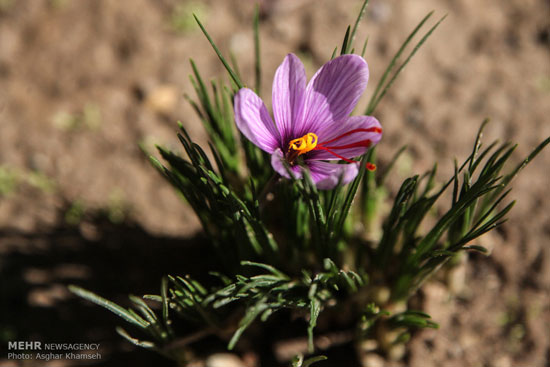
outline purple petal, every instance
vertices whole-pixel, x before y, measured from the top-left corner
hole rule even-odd
[[[300,115],[303,103],[306,85],[306,76],[304,67],[301,61],[293,54],[288,54],[275,73],[272,90],[272,105],[274,118],[284,142],[293,137],[293,125],[297,120]]]
[[[285,166],[285,160],[284,155],[281,150],[282,149],[277,148],[273,153],[271,157],[271,163],[274,170],[282,176],[290,179],[291,178],[287,169]],[[301,166],[296,165],[289,168],[293,174],[294,178],[299,179],[302,177]]]
[[[275,149],[279,147],[280,136],[275,125],[272,120],[266,107],[262,100],[251,90],[247,88],[241,88],[235,96],[234,101],[235,119],[237,126],[244,136],[257,146],[268,153],[272,153]]]
[[[325,162],[307,160],[306,163],[310,171],[311,178],[316,185],[318,189],[326,190],[334,188],[336,185],[340,184],[345,185],[355,178],[358,172],[358,164],[333,164]],[[289,173],[285,166],[285,159],[281,149],[277,149],[273,152],[271,162],[274,170],[282,176],[289,179],[291,178]],[[299,179],[302,178],[302,167],[297,165],[290,167],[290,169],[295,179]]]
[[[309,132],[317,132],[324,124],[344,119],[352,112],[367,85],[369,74],[367,63],[363,58],[357,55],[343,55],[328,62],[318,70],[307,86],[302,117],[300,123],[300,129],[295,127],[295,135],[299,137]]]
[[[344,185],[348,183],[354,179],[358,172],[358,164],[354,163],[350,164],[335,164],[319,161],[307,161],[312,179],[315,183],[318,189],[325,190],[332,189],[339,184]]]
[[[380,140],[382,136],[382,132],[359,132],[350,134],[337,139],[336,138],[353,130],[358,129],[370,129],[377,128],[381,129],[381,126],[377,119],[371,116],[353,116],[336,123],[331,123],[324,126],[318,133],[319,144],[329,147],[336,153],[346,158],[350,159],[364,154],[368,148],[363,146],[335,149],[334,148],[360,143],[366,140],[370,141],[370,147],[376,145]],[[338,158],[329,152],[322,150],[316,150],[309,153],[308,159],[319,160],[337,160]]]

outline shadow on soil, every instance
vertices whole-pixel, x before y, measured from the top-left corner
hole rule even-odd
[[[116,324],[128,328],[123,321],[108,311],[78,298],[67,291],[67,284],[75,284],[92,291],[125,307],[129,307],[128,294],[159,294],[160,278],[167,274],[196,274],[200,272],[200,258],[208,258],[209,254],[205,252],[206,239],[199,236],[188,238],[156,237],[134,223],[113,224],[101,214],[86,219],[77,226],[60,225],[43,232],[29,233],[0,229],[0,287],[1,293],[0,310],[3,320],[0,330],[0,337],[3,345],[12,340],[73,343],[80,342],[101,344],[102,359],[97,363],[104,366],[135,365],[174,365],[170,361],[152,352],[137,348],[122,339],[115,331]]]
[[[88,215],[77,225],[67,225],[60,210],[58,225],[41,232],[29,233],[0,228],[0,313],[3,319],[0,325],[0,343],[6,346],[8,341],[40,341],[44,343],[100,343],[101,361],[69,361],[62,359],[62,365],[131,366],[175,366],[175,363],[153,352],[133,346],[116,333],[115,326],[122,326],[134,337],[148,339],[111,312],[75,296],[67,290],[67,285],[76,284],[124,307],[131,306],[127,295],[159,294],[160,279],[167,274],[179,275],[188,274],[202,282],[209,280],[208,271],[222,269],[212,269],[216,254],[205,237],[199,235],[189,238],[154,236],[135,223],[127,222],[113,225],[103,213]],[[238,348],[237,353],[254,353],[261,361],[261,365],[270,367],[284,365],[276,360],[271,348],[276,341],[305,337],[305,324],[302,318],[293,321],[284,329],[280,327],[282,319],[292,319],[291,315],[282,312],[259,328],[253,326]],[[319,363],[320,367],[344,364],[350,367],[358,366],[351,343],[321,352],[329,357],[329,361]],[[212,336],[193,344],[193,350],[199,359],[216,352],[226,352],[226,342]],[[177,319],[174,327],[182,329],[183,335],[193,331],[193,325],[180,325]],[[0,355],[0,362],[8,356]]]

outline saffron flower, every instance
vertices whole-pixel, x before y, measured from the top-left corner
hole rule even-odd
[[[304,66],[297,56],[289,53],[276,71],[272,89],[272,97],[273,121],[263,101],[251,90],[247,88],[240,89],[234,98],[235,118],[236,124],[244,136],[257,146],[271,155],[271,163],[275,171],[286,178],[290,178],[289,170],[295,178],[300,179],[303,174],[303,169],[308,169],[313,181],[319,189],[331,189],[340,183],[347,184],[357,176],[359,163],[352,158],[360,156],[381,139],[382,130],[379,122],[372,116],[349,116],[367,86],[369,74],[367,63],[362,57],[355,55],[342,55],[328,62],[319,69],[307,85]],[[343,161],[349,164],[330,163],[326,161]],[[374,169],[373,165],[366,165],[370,169]]]

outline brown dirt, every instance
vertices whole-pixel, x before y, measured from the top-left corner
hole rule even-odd
[[[13,176],[16,184],[0,196],[0,268],[3,280],[2,308],[10,318],[0,331],[4,338],[60,338],[78,335],[79,311],[91,312],[84,325],[94,325],[93,317],[103,318],[94,335],[104,341],[113,354],[112,364],[147,362],[151,354],[123,353],[130,348],[106,327],[114,321],[81,305],[77,311],[57,285],[73,279],[87,279],[113,298],[131,292],[155,292],[160,276],[167,271],[186,271],[174,256],[187,240],[198,228],[197,220],[167,184],[153,170],[138,147],[139,142],[151,151],[156,142],[179,150],[174,122],[181,119],[195,139],[205,142],[205,134],[182,94],[194,95],[187,77],[190,72],[188,58],[193,56],[205,77],[221,77],[224,70],[196,27],[176,31],[170,20],[184,1],[171,0],[143,1],[0,0],[0,173]],[[437,160],[445,177],[452,173],[452,158],[462,159],[467,155],[479,124],[486,117],[492,117],[486,137],[520,143],[514,158],[517,162],[550,132],[550,4],[547,0],[503,1],[371,0],[367,18],[359,32],[359,43],[369,34],[367,56],[372,80],[360,106],[364,106],[389,59],[418,21],[434,8],[438,17],[448,12],[448,18],[409,65],[376,113],[384,128],[384,138],[378,150],[382,164],[403,144],[409,144],[412,165],[404,165],[392,184],[392,189],[407,174],[424,172]],[[425,307],[441,325],[441,330],[417,333],[409,345],[408,366],[549,366],[550,353],[550,255],[549,178],[550,154],[545,151],[515,182],[512,196],[518,201],[506,226],[482,240],[494,249],[491,257],[471,256],[462,269],[466,287],[453,292],[439,280],[430,283],[421,294]],[[353,21],[360,4],[354,0],[281,0],[265,2],[268,15],[262,23],[263,95],[269,95],[274,70],[288,52],[297,52],[305,61],[309,76],[329,57],[334,47],[340,44],[346,26]],[[247,82],[253,82],[252,2],[207,0],[199,3],[206,27],[225,53],[231,48],[240,61],[241,72]],[[64,212],[77,203],[87,213],[101,213],[83,218],[76,227],[67,226]],[[119,267],[129,249],[136,249],[135,263]],[[69,271],[74,264],[84,264],[84,272]]]

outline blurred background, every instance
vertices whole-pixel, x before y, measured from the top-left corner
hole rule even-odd
[[[158,293],[160,279],[165,273],[181,274],[193,271],[193,254],[200,254],[201,238],[197,219],[170,187],[149,164],[139,145],[152,152],[156,143],[181,152],[176,136],[176,121],[181,120],[195,140],[206,143],[204,130],[183,95],[194,95],[188,77],[191,71],[188,58],[193,58],[206,79],[226,78],[222,66],[192,18],[196,12],[225,55],[234,54],[245,82],[254,83],[252,24],[255,2],[240,0],[132,0],[0,0],[0,301],[0,343],[5,346],[8,340],[40,340],[46,342],[101,342],[103,365],[171,365],[170,361],[132,346],[115,333],[118,318],[69,294],[64,285],[74,282],[124,305],[128,294]],[[436,17],[449,16],[404,71],[375,113],[384,128],[384,137],[378,148],[379,163],[384,165],[402,144],[410,147],[389,185],[392,193],[406,176],[426,171],[437,160],[441,179],[452,175],[454,157],[461,161],[469,154],[477,129],[485,116],[492,119],[484,139],[519,142],[514,158],[517,163],[550,133],[550,0],[415,0],[371,0],[355,41],[358,46],[369,36],[366,54],[371,80],[356,114],[361,112],[390,59],[416,24],[432,9]],[[495,250],[490,257],[474,256],[456,270],[450,283],[432,282],[421,291],[422,306],[441,325],[440,330],[418,332],[408,346],[407,366],[547,366],[550,358],[550,279],[549,152],[545,151],[515,180],[512,197],[518,201],[506,225],[482,238],[483,245]],[[358,0],[266,0],[261,3],[261,55],[263,63],[263,95],[268,105],[274,71],[288,52],[296,53],[304,62],[309,77],[329,59],[335,46],[340,46],[347,25],[354,22],[362,2]],[[19,365],[2,354],[0,365]],[[57,361],[48,365],[77,365],[77,361]],[[254,354],[241,362],[254,367]]]

